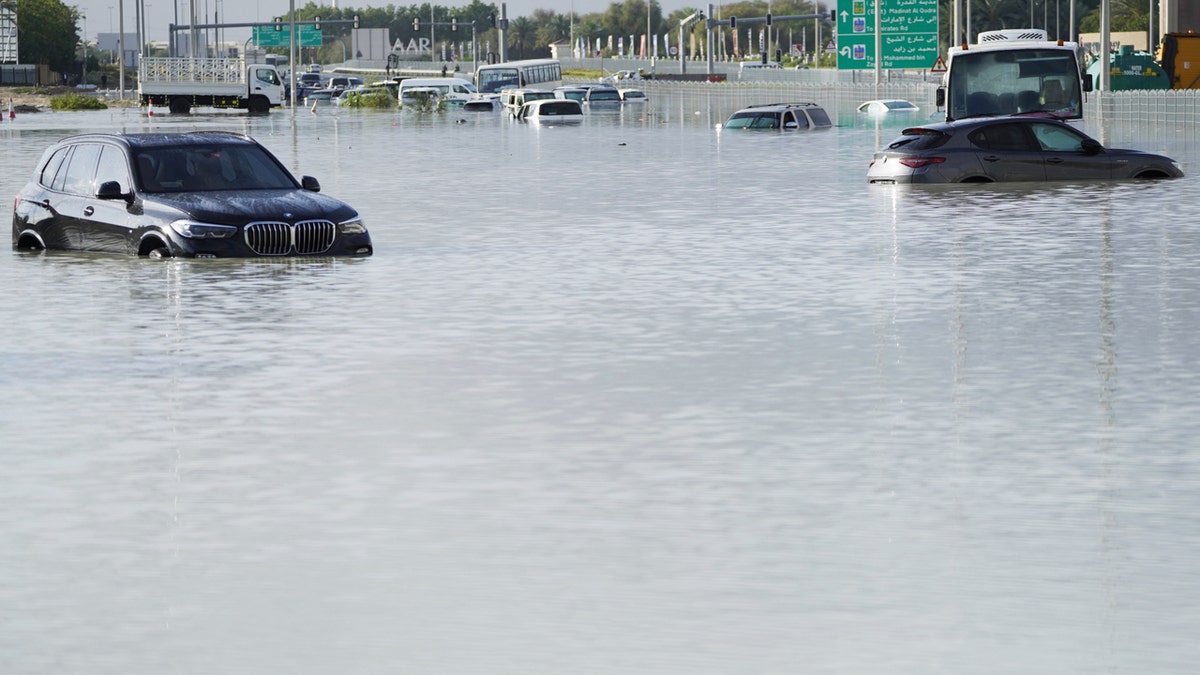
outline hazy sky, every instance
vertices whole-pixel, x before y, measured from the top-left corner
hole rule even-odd
[[[196,9],[201,17],[219,13],[222,23],[269,21],[271,17],[287,13],[291,4],[286,0],[196,0]],[[120,9],[119,0],[64,0],[66,4],[76,6],[86,18],[86,34],[93,41],[98,33],[118,32]],[[603,11],[611,4],[611,0],[509,0],[505,3],[509,17],[529,15],[536,9],[545,8],[564,13],[572,10],[580,14]],[[171,0],[144,0],[145,22],[149,39],[153,41],[166,41],[169,25],[175,22],[176,12]],[[708,3],[683,0],[658,0],[665,15],[681,7],[706,7]],[[132,34],[135,29],[135,12],[138,5],[134,0],[123,0],[126,32]],[[188,0],[178,0],[179,25],[187,24],[190,10]],[[246,29],[227,30],[227,39],[248,39],[252,31]],[[358,2],[347,0],[342,6],[364,7],[369,6],[386,6],[388,1]],[[415,0],[391,0],[393,5],[404,7],[423,3]],[[457,3],[435,0],[434,4],[449,6],[467,6],[468,1]],[[297,0],[295,6],[303,7],[308,0]],[[201,18],[198,23],[210,22]]]

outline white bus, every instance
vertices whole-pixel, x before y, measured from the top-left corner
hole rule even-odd
[[[523,88],[552,90],[562,84],[562,69],[559,61],[555,59],[531,59],[498,63],[479,66],[475,74],[475,84],[480,94],[496,94],[507,88]]]
[[[946,106],[946,121],[983,115],[1040,114],[1066,120],[1080,120],[1083,116],[1083,94],[1092,90],[1092,77],[1084,73],[1079,46],[1075,42],[1051,41],[1042,29],[1008,29],[979,33],[977,44],[952,47],[948,50],[948,68],[937,94],[937,106]]]

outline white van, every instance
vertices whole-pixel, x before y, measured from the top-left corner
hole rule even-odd
[[[467,80],[459,78],[438,78],[407,78],[400,81],[398,89],[398,97],[401,105],[415,102],[411,95],[406,101],[406,91],[415,89],[419,89],[426,92],[430,89],[436,90],[439,99],[445,101],[460,101],[464,102],[474,97],[477,93],[475,86]]]
[[[545,90],[522,88],[501,89],[500,96],[501,104],[506,111],[515,116],[527,102],[535,100],[543,100],[557,98],[553,90]]]

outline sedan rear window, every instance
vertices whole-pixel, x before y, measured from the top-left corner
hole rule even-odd
[[[937,148],[946,143],[949,139],[948,135],[940,131],[923,128],[910,128],[903,131],[901,136],[888,145],[888,149],[920,150]]]
[[[542,104],[540,111],[542,115],[551,116],[581,114],[580,108],[576,105],[565,101],[561,103],[553,103]]]

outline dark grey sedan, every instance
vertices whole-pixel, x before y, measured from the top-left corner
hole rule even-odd
[[[868,182],[874,184],[893,184],[1040,181],[1074,181],[1177,178],[1183,175],[1180,165],[1169,157],[1133,150],[1105,148],[1097,141],[1065,123],[1050,118],[1000,117],[939,123],[905,129],[901,136],[876,153],[868,171]]]

